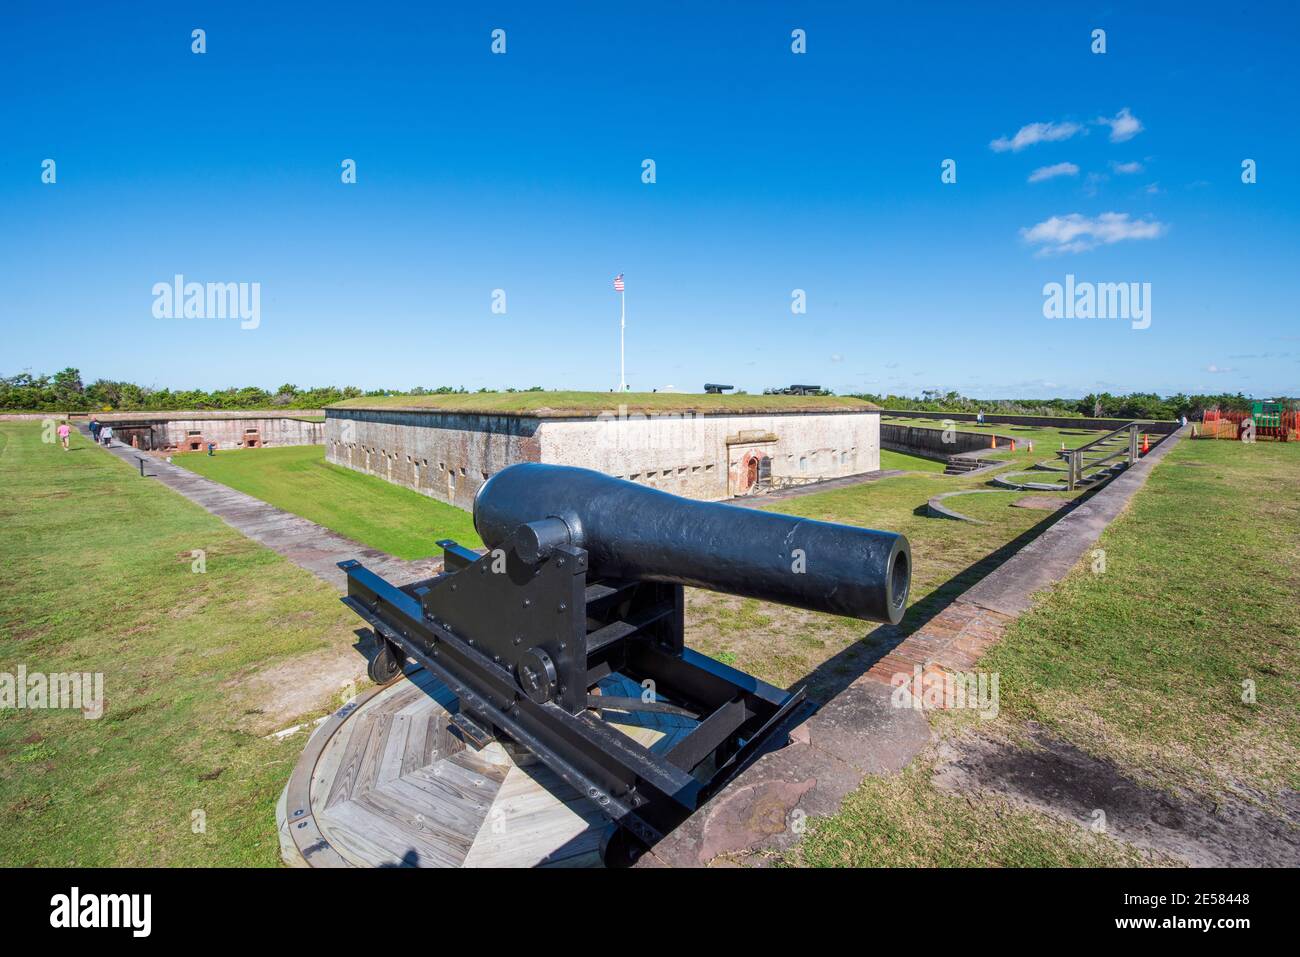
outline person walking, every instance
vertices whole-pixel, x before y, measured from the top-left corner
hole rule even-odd
[[[113,436],[113,432],[111,424],[105,424],[101,430],[101,434],[102,442],[105,447],[111,447]]]
[[[92,416],[89,426],[93,441],[98,445],[101,430],[101,426],[96,417]]]
[[[58,427],[57,432],[64,451],[69,451],[69,439],[71,428],[66,419]]]

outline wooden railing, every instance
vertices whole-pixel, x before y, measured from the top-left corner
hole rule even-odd
[[[1139,423],[1133,422],[1075,449],[1062,450],[1057,453],[1067,464],[1067,489],[1074,490],[1083,479],[1086,471],[1098,468],[1108,462],[1122,458],[1127,459],[1126,465],[1131,466],[1139,460]],[[1117,450],[1113,439],[1126,434],[1127,440],[1124,447]],[[1096,457],[1095,453],[1108,453]]]

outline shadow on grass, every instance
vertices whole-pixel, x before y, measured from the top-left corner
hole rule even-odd
[[[846,688],[910,635],[922,628],[968,590],[1004,564],[1024,547],[1099,491],[1099,488],[1089,490],[1062,508],[1049,514],[1016,537],[951,577],[924,598],[909,607],[899,625],[882,624],[874,628],[859,640],[820,664],[789,687],[807,686],[809,698],[815,707],[828,701]],[[915,514],[923,514],[926,506],[921,506]],[[933,521],[952,521],[934,517]]]

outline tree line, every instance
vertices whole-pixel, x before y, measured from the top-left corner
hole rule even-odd
[[[38,412],[176,411],[189,410],[316,409],[350,398],[404,394],[466,393],[463,387],[417,387],[406,390],[363,390],[354,386],[340,387],[331,386],[302,388],[288,382],[274,390],[251,386],[206,391],[197,389],[181,390],[155,389],[129,382],[101,378],[85,385],[78,369],[69,367],[52,375],[24,373],[0,378],[0,410]]]
[[[317,409],[346,399],[404,394],[465,394],[469,389],[450,386],[365,390],[352,386],[300,388],[289,382],[272,391],[254,386],[209,391],[154,389],[133,383],[100,378],[85,385],[78,369],[69,367],[51,375],[24,373],[0,378],[0,410],[37,412],[179,411],[186,410]],[[984,412],[1009,414],[1156,419],[1197,418],[1208,408],[1249,412],[1253,399],[1242,394],[1196,395],[1178,394],[1162,397],[1155,393],[1091,394],[1079,399],[1024,400],[1020,399],[987,400],[970,398],[953,391],[927,390],[917,397],[861,393],[857,396],[889,409],[946,412]],[[1300,407],[1300,399],[1273,396],[1290,407]],[[524,389],[506,388],[505,392],[544,391],[540,385]],[[484,387],[477,392],[494,391]]]
[[[978,412],[1010,414],[1135,419],[1177,419],[1184,415],[1190,420],[1200,418],[1205,410],[1217,408],[1227,411],[1250,411],[1254,399],[1241,393],[1209,395],[1204,394],[1188,395],[1180,393],[1162,397],[1155,393],[1136,392],[1127,394],[1093,393],[1079,399],[1057,398],[1042,400],[1003,399],[999,400],[973,399],[953,391],[925,390],[920,397],[867,394],[858,396],[886,408],[903,411]],[[1290,407],[1300,407],[1300,399],[1272,396],[1268,401],[1279,401]]]

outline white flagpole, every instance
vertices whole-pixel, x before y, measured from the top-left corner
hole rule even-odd
[[[625,319],[626,312],[625,307],[625,291],[620,293],[621,308],[620,331],[620,392],[626,392],[625,371],[625,362],[624,341]]]

